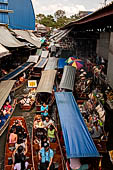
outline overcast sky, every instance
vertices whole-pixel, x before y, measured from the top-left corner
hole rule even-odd
[[[35,15],[41,13],[47,15],[49,14],[54,15],[55,12],[60,9],[65,10],[66,14],[67,17],[68,15],[68,17],[74,14],[76,14],[81,10],[86,10],[90,11],[88,10],[94,11],[100,8],[101,6],[102,8],[102,3],[104,3],[104,0],[32,0],[33,6],[35,11]],[[111,0],[107,0],[107,4],[113,1]]]

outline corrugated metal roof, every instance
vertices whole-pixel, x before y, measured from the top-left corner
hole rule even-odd
[[[59,88],[71,90],[73,90],[74,86],[75,77],[76,71],[75,67],[69,66],[65,66],[63,72],[62,78],[60,83]]]
[[[51,56],[48,60],[48,61],[44,70],[53,70],[57,68],[57,66],[58,58],[52,57]]]
[[[42,51],[41,57],[43,58],[47,58],[49,54],[49,51]]]
[[[30,30],[35,30],[35,16],[33,7],[32,2],[31,0],[8,0],[8,8],[14,11],[13,13],[9,14],[9,28],[15,29]]]
[[[52,93],[54,83],[56,74],[57,71],[55,70],[50,70],[46,71],[42,71],[42,73],[40,81],[37,88],[37,92],[40,93],[38,92],[43,92]]]
[[[63,30],[60,30],[59,32],[54,35],[50,37],[50,39],[55,41],[56,42],[60,41],[60,40],[68,34],[72,29],[67,29]]]
[[[1,44],[7,47],[18,47],[25,46],[24,43],[21,42],[15,38],[5,26],[0,26],[0,44]]]
[[[37,49],[36,55],[37,55],[41,56],[42,50],[43,49]]]
[[[32,63],[37,63],[37,62],[39,58],[39,56],[37,55],[30,55],[28,60],[26,61]]]
[[[16,81],[17,80],[7,80],[5,81],[1,81],[0,84],[0,109],[1,109],[9,94],[13,86]]]
[[[0,44],[0,58],[2,58],[4,56],[11,54],[8,49],[7,49],[3,46]]]
[[[48,60],[48,58],[41,58],[38,62],[34,67],[40,68],[44,68],[44,67],[46,64]]]
[[[26,30],[27,31],[21,30],[11,30],[13,31],[18,35],[25,39],[27,41],[39,48],[41,47],[41,42],[39,40],[35,40],[31,37],[30,33]]]
[[[8,10],[8,0],[1,0],[0,3],[0,24],[8,24],[8,20],[9,22],[8,17],[8,13],[11,12],[12,12],[12,10]]]

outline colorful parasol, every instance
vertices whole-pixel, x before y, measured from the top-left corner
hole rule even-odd
[[[83,61],[79,59],[74,59],[76,60],[72,60],[74,61],[68,64],[74,67],[76,67],[76,69],[79,69],[83,67],[84,62]]]
[[[69,57],[65,62],[69,64],[75,60],[76,59],[78,58],[75,56],[71,56],[73,57]]]

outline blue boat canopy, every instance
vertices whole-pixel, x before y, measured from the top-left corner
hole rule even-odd
[[[93,157],[98,157],[100,156],[93,141],[87,128],[84,121],[82,116],[77,105],[73,95],[72,92],[56,92],[55,95],[57,105],[60,119],[65,144],[67,156],[67,158]]]
[[[58,69],[63,69],[65,65],[67,65],[66,61],[65,63],[66,59],[67,58],[59,58],[58,63]]]

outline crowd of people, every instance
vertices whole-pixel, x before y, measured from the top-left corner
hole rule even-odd
[[[27,145],[27,134],[25,129],[21,121],[22,120],[18,120],[17,118],[13,124],[10,129],[9,134],[8,141],[9,139],[9,144],[14,144],[13,152],[12,156],[12,160],[11,165],[12,163],[12,168],[15,168],[13,169],[17,170],[27,169],[29,163],[28,163],[26,158],[26,154],[28,150]]]
[[[53,163],[54,151],[51,149],[50,144],[51,143],[55,143],[56,141],[56,137],[57,127],[56,129],[54,121],[49,117],[51,116],[46,115],[42,120],[42,116],[44,115],[40,114],[39,116],[39,114],[35,116],[34,125],[34,144],[37,144],[39,146],[38,155],[40,162],[40,170],[53,170],[54,165]]]

